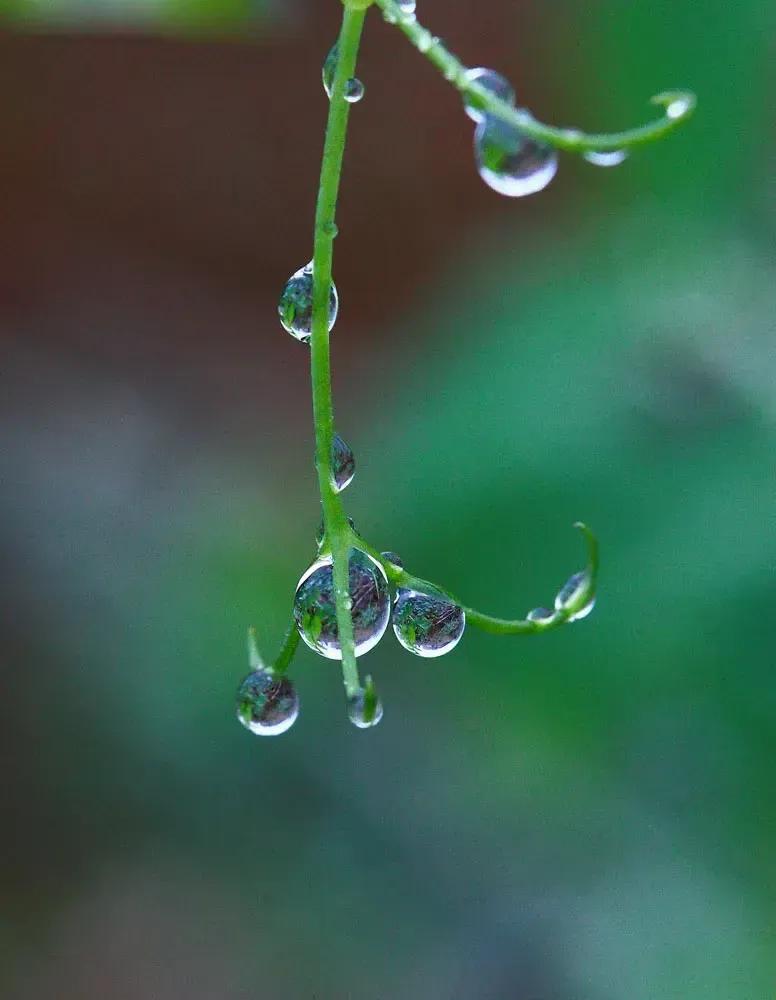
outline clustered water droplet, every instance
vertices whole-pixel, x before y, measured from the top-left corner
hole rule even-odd
[[[322,77],[324,89],[329,99],[332,97],[339,54],[339,46],[336,42],[330,50],[324,62],[322,70]],[[362,99],[365,93],[364,83],[357,78],[351,78],[346,81],[344,97],[348,103],[356,103]]]
[[[387,9],[383,11],[383,17],[386,22],[390,24],[403,23],[413,23],[416,19],[416,0],[396,0],[396,5],[397,13]]]
[[[278,735],[288,730],[297,719],[299,712],[299,698],[293,683],[287,677],[274,675],[271,671],[262,669],[253,671],[246,676],[240,684],[237,693],[236,711],[239,721],[254,734],[265,736]]]
[[[558,158],[554,149],[531,138],[511,124],[497,117],[486,114],[476,127],[474,140],[475,158],[479,174],[488,186],[496,192],[509,197],[520,197],[539,192],[549,184],[557,172]]]
[[[628,155],[627,150],[621,149],[616,150],[600,151],[591,150],[583,153],[583,158],[593,165],[600,167],[613,167],[621,164],[626,160]]]
[[[313,265],[311,261],[292,275],[282,291],[278,306],[278,312],[283,328],[302,343],[309,343],[312,332],[313,292]],[[336,287],[332,281],[330,291],[328,325],[329,333],[333,328],[337,318],[339,303]]]
[[[371,728],[378,725],[383,718],[384,710],[381,700],[377,697],[372,686],[368,685],[367,689],[361,689],[355,694],[348,698],[347,710],[349,719],[353,725],[360,729]]]
[[[402,646],[416,655],[429,658],[441,656],[451,651],[461,639],[465,626],[465,614],[462,608],[441,594],[423,593],[415,590],[400,588],[393,611],[392,621],[394,632]]]
[[[332,486],[338,492],[344,490],[353,480],[355,473],[355,459],[352,450],[339,435],[335,434],[332,446]]]
[[[331,556],[327,555],[316,561],[305,573],[299,581],[294,600],[294,618],[302,639],[314,651],[329,659],[342,659],[342,653],[338,632],[333,576],[333,564]],[[356,656],[361,656],[373,648],[379,642],[386,630],[390,615],[390,596],[387,578],[382,567],[364,551],[355,548],[350,550],[348,562],[349,578],[349,590]]]
[[[587,570],[583,570],[572,575],[558,593],[555,599],[555,611],[566,611],[577,602],[590,585],[590,578]],[[595,596],[592,596],[584,605],[569,616],[568,621],[573,622],[581,620],[588,616],[595,607]]]
[[[494,70],[483,67],[477,67],[466,70],[465,80],[470,83],[476,83],[500,99],[511,105],[515,104],[516,97],[514,89],[509,81],[503,76]],[[485,112],[480,98],[476,95],[466,93],[464,97],[464,105],[467,115],[476,122],[482,121],[485,117]]]

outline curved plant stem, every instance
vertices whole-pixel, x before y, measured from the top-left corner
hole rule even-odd
[[[339,40],[339,54],[330,103],[321,170],[315,222],[313,266],[313,303],[311,345],[311,374],[316,446],[316,460],[326,535],[329,541],[333,562],[333,577],[339,640],[342,651],[343,678],[347,694],[352,695],[360,688],[349,602],[348,554],[351,540],[350,531],[341,502],[332,484],[332,449],[334,426],[328,322],[329,298],[332,277],[333,241],[336,234],[335,214],[341,175],[350,107],[344,97],[347,80],[354,75],[357,57],[366,10],[350,7],[345,3]]]
[[[476,96],[486,112],[512,124],[523,133],[536,140],[552,146],[580,153],[586,152],[619,150],[656,141],[672,131],[692,115],[697,102],[695,95],[687,91],[669,91],[653,96],[652,103],[665,107],[665,114],[658,120],[632,129],[613,133],[586,133],[576,128],[557,128],[540,122],[524,109],[518,109],[496,97],[493,93],[480,85],[467,80],[468,68],[446,48],[443,42],[419,23],[416,18],[403,15],[394,0],[375,0],[388,21],[396,25],[410,41],[461,93]]]
[[[294,621],[292,621],[285,637],[283,645],[272,667],[272,672],[277,675],[282,675],[286,673],[298,647],[300,640],[300,634]]]

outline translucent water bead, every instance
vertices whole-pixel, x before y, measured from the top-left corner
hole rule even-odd
[[[399,569],[403,569],[404,567],[403,562],[397,553],[389,551],[387,551],[380,553],[383,559]]]
[[[382,719],[384,712],[382,703],[376,696],[373,689],[369,691],[363,689],[348,699],[348,716],[352,724],[360,729],[371,728],[378,725]]]
[[[625,161],[628,155],[627,150],[621,149],[620,150],[598,151],[588,151],[582,154],[585,160],[593,165],[601,167],[613,167],[619,165]]]
[[[355,473],[355,461],[353,451],[339,435],[335,434],[332,446],[332,485],[337,492],[344,490],[353,480]]]
[[[278,312],[283,328],[302,343],[309,343],[312,332],[313,290],[313,264],[312,261],[294,273],[285,285],[278,304]],[[338,295],[333,282],[330,290],[328,327],[329,333],[333,329],[338,313]]]
[[[299,699],[293,683],[287,677],[278,677],[266,670],[256,670],[247,675],[238,687],[236,708],[239,721],[255,735],[269,736],[278,735],[288,730],[297,719],[299,712]]]
[[[474,142],[475,156],[478,172],[487,185],[500,194],[512,197],[523,196],[539,192],[547,186],[556,174],[558,163],[557,153],[553,148],[539,143],[522,133],[509,123],[487,114],[476,127]]]
[[[515,92],[510,82],[500,74],[494,70],[482,67],[477,67],[467,70],[465,77],[466,81],[479,84],[497,97],[509,104],[514,105],[516,97]],[[464,97],[464,107],[468,116],[476,122],[480,122],[486,117],[480,98],[467,94]]]
[[[579,599],[582,593],[589,586],[589,577],[587,572],[583,570],[573,575],[560,590],[555,599],[555,607],[557,611],[565,611]],[[595,605],[595,597],[592,597],[586,604],[568,618],[568,622],[574,622],[585,618],[591,613]]]
[[[398,16],[391,11],[384,10],[383,15],[385,21],[390,24],[394,24],[400,21],[405,22],[414,22],[416,19],[416,0],[396,0],[396,7],[398,11]]]
[[[299,580],[294,602],[294,618],[302,639],[314,651],[329,659],[342,659],[342,653],[338,635],[333,579],[332,557],[327,555],[316,561]],[[371,650],[384,635],[390,616],[390,595],[387,578],[381,566],[366,553],[358,549],[351,549],[349,555],[349,591],[356,655],[360,656]]]
[[[538,623],[546,623],[552,620],[555,616],[555,612],[543,607],[539,607],[531,610],[527,615],[527,620]]]
[[[333,91],[335,77],[339,55],[338,43],[336,42],[329,52],[323,64],[322,75],[323,86],[328,98],[331,99]],[[344,97],[350,103],[356,103],[362,99],[365,93],[365,86],[358,78],[351,78],[346,81]]]
[[[409,651],[421,657],[434,658],[450,652],[460,641],[465,627],[465,614],[461,608],[442,595],[422,593],[411,589],[400,589],[393,611],[393,628],[399,642]]]

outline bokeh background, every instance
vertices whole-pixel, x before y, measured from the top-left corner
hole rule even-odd
[[[347,502],[361,532],[481,608],[510,616],[547,601],[584,555],[570,523],[582,517],[600,534],[603,558],[600,604],[588,621],[548,637],[507,639],[471,632],[447,659],[416,661],[389,637],[365,659],[387,706],[381,727],[358,733],[345,720],[338,666],[301,650],[293,670],[304,704],[297,726],[279,740],[255,740],[233,718],[233,690],[246,669],[245,626],[255,623],[268,656],[280,642],[297,578],[312,559],[319,514],[313,470],[307,351],[277,325],[278,289],[310,255],[312,213],[326,107],[319,70],[339,20],[336,0],[4,0],[0,41],[0,277],[3,624],[0,768],[2,773],[0,979],[8,1000],[416,999],[433,1000],[766,1000],[776,987],[775,727],[776,405],[773,80],[776,9],[758,0],[557,1],[422,0],[418,14],[469,63],[492,65],[513,79],[521,101],[550,121],[613,129],[649,118],[648,96],[677,85],[699,92],[699,114],[686,129],[610,171],[564,156],[556,182],[541,196],[513,202],[488,191],[473,171],[470,127],[456,95],[392,28],[370,15],[360,69],[368,97],[354,109],[335,252],[342,311],[333,341],[338,425],[359,459]]]

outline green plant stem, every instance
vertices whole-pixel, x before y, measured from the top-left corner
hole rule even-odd
[[[292,621],[285,637],[283,645],[277,657],[272,666],[272,672],[280,676],[286,673],[299,645],[300,639],[300,634],[294,621]]]
[[[321,170],[315,221],[313,267],[313,303],[311,345],[311,374],[316,447],[316,460],[326,535],[330,544],[333,563],[333,579],[339,640],[342,652],[343,678],[347,695],[353,695],[360,687],[350,609],[348,556],[351,540],[351,535],[342,504],[332,484],[332,447],[334,431],[328,316],[333,257],[333,241],[336,234],[335,216],[345,147],[350,106],[344,98],[346,83],[354,74],[366,10],[353,8],[345,3],[339,40],[339,55],[331,96]]]
[[[463,609],[469,624],[494,634],[533,634],[553,630],[565,624],[577,612],[587,605],[596,592],[599,561],[597,540],[590,529],[580,521],[574,524],[584,535],[588,551],[587,574],[587,585],[571,605],[554,613],[552,618],[538,622],[522,619],[511,620],[494,617],[467,606],[448,590],[428,581],[415,576],[385,560],[383,556],[357,535],[353,536],[355,543],[381,564],[389,579],[396,587],[415,590],[426,593],[441,593]]]
[[[666,107],[666,114],[656,121],[628,130],[611,133],[587,133],[575,128],[557,128],[540,122],[524,109],[518,109],[496,97],[493,93],[478,84],[467,80],[468,68],[446,48],[443,42],[419,23],[416,18],[403,15],[394,0],[375,0],[375,4],[381,8],[387,20],[396,25],[416,48],[422,54],[464,95],[476,96],[488,113],[512,124],[523,133],[536,140],[558,148],[580,153],[619,150],[656,141],[675,129],[692,115],[697,103],[695,95],[687,91],[668,91],[651,98],[652,102]]]

